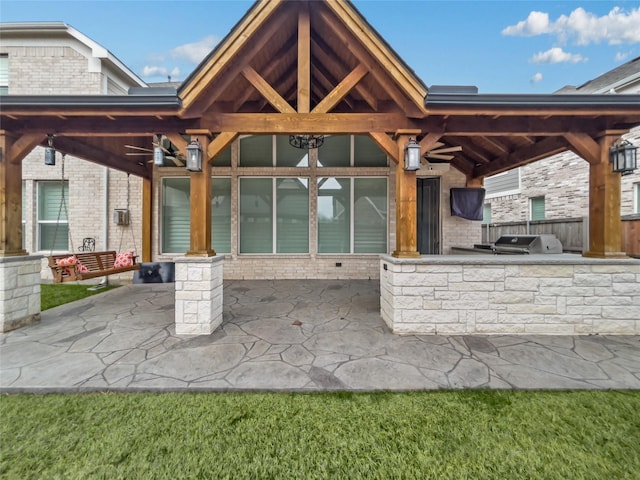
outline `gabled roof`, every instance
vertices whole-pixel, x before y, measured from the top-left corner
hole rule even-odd
[[[586,94],[591,93],[595,94],[618,93],[640,93],[640,57],[637,57],[577,87],[569,86],[564,87],[557,92],[561,94],[581,93]]]
[[[271,0],[256,2],[232,30],[184,82],[178,92],[183,101],[185,116],[210,111],[230,113],[271,113],[290,109],[305,114],[301,96],[309,95],[309,111],[313,111],[328,95],[336,93],[336,88],[344,82],[350,82],[351,88],[344,88],[344,96],[330,108],[332,112],[353,113],[401,111],[419,117],[424,111],[422,102],[428,89],[423,83],[366,21],[350,2],[343,0],[313,1],[295,1]]]
[[[123,63],[112,53],[104,47],[66,23],[57,21],[48,22],[8,22],[0,23],[0,35],[4,47],[10,46],[14,43],[21,47],[26,46],[31,42],[35,45],[42,45],[42,38],[49,44],[56,41],[64,42],[70,40],[76,42],[73,46],[77,49],[81,47],[85,56],[96,59],[111,69],[131,85],[146,86],[146,83]]]

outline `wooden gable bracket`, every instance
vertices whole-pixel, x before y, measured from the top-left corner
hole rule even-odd
[[[46,134],[42,133],[31,133],[18,136],[9,135],[7,131],[1,130],[0,134],[2,137],[2,142],[1,161],[7,161],[13,163],[19,163],[37,146],[46,138]]]
[[[246,66],[241,73],[263,96],[279,113],[295,113],[295,109],[283,98],[280,95],[271,85],[250,66]]]
[[[370,132],[369,135],[382,150],[397,164],[400,162],[400,159],[397,145],[395,141],[385,132]]]
[[[226,148],[239,136],[239,132],[221,132],[211,141],[206,152],[207,160],[209,163],[213,164],[216,157]]]
[[[590,164],[596,164],[600,162],[600,146],[590,135],[583,133],[569,132],[563,135],[568,143],[571,150]]]
[[[362,64],[360,64],[355,68],[315,107],[312,113],[326,113],[333,109],[358,83],[368,72],[368,68]]]

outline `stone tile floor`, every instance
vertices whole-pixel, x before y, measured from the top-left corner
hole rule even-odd
[[[399,336],[391,334],[379,315],[379,286],[377,281],[304,281],[226,281],[224,287],[224,322],[211,336],[176,336],[174,327],[173,284],[129,285],[44,312],[41,323],[0,335],[0,390],[7,392],[25,391],[144,390],[264,390],[285,391],[352,390],[400,390],[465,388],[528,389],[640,389],[640,336]]]

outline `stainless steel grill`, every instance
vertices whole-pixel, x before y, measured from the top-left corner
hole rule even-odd
[[[561,242],[552,234],[541,234],[539,235],[503,235],[493,244],[475,244],[473,248],[465,247],[452,247],[452,253],[457,254],[494,254],[503,255],[508,254],[512,255],[535,254],[559,254],[563,253],[563,248]]]

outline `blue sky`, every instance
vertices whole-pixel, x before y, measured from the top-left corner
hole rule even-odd
[[[640,55],[640,1],[504,1],[354,0],[354,5],[391,46],[427,85],[476,85],[481,93],[551,93],[566,85],[579,85]],[[168,74],[175,80],[184,80],[201,59],[233,28],[254,2],[243,0],[138,0],[134,1],[122,0],[0,0],[0,21],[63,21],[106,48],[146,81],[166,81]]]

